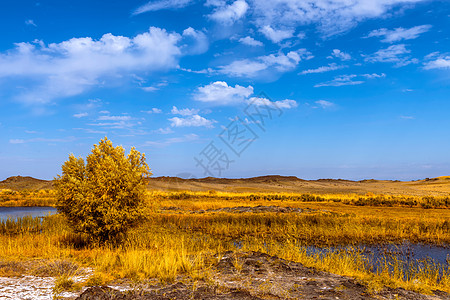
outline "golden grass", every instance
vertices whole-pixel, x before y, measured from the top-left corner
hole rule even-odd
[[[115,278],[129,278],[138,280],[146,278],[158,278],[163,281],[174,281],[177,275],[184,274],[197,278],[205,277],[213,262],[213,255],[227,251],[259,251],[290,260],[300,262],[309,267],[357,278],[367,283],[371,289],[377,289],[385,285],[430,293],[434,288],[450,292],[450,266],[439,266],[429,262],[417,268],[404,269],[399,261],[387,260],[382,270],[376,273],[358,251],[339,250],[313,254],[307,252],[305,246],[317,246],[348,245],[356,242],[368,244],[391,241],[396,242],[405,240],[435,244],[450,243],[450,209],[425,209],[417,205],[413,207],[398,205],[393,207],[383,206],[359,206],[350,204],[352,199],[359,199],[360,195],[322,195],[320,201],[301,201],[289,194],[233,194],[212,192],[182,192],[178,193],[150,192],[147,214],[147,221],[131,231],[125,243],[120,248],[98,247],[87,244],[84,237],[76,235],[70,231],[60,215],[46,217],[43,222],[32,219],[4,222],[0,222],[0,260],[13,261],[36,259],[64,259],[73,260],[82,265],[95,268],[96,273],[89,283],[103,282]],[[205,210],[229,207],[258,205],[290,206],[310,210],[303,213],[248,213],[210,212]],[[175,211],[163,209],[172,206],[183,210]],[[202,213],[191,213],[200,210],[207,211]]]

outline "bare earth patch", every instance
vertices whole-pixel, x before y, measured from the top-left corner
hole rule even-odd
[[[177,283],[165,285],[143,285],[138,289],[123,291],[106,286],[89,288],[76,299],[82,300],[93,299],[103,300],[110,299],[206,299],[214,300],[219,299],[353,299],[418,299],[450,299],[450,295],[443,292],[436,291],[434,296],[425,295],[401,289],[384,288],[381,292],[370,294],[364,285],[351,278],[320,271],[305,267],[299,263],[292,262],[257,252],[239,253],[227,252],[219,258],[214,267],[210,270],[206,280],[192,281],[180,278]]]

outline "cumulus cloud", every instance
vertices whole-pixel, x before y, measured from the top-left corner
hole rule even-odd
[[[300,61],[303,59],[310,59],[313,57],[310,52],[305,49],[300,49],[296,51],[291,51],[286,54],[282,53],[272,54],[266,56],[262,56],[252,59],[237,60],[227,65],[220,66],[218,72],[224,74],[231,76],[242,77],[251,77],[249,78],[259,77],[265,74],[273,75],[273,72],[283,73],[295,69]]]
[[[169,119],[170,122],[172,127],[204,127],[211,128],[215,127],[213,125],[216,121],[213,120],[209,120],[197,114],[185,117],[174,117]]]
[[[223,105],[236,104],[241,102],[252,94],[253,94],[253,87],[249,86],[245,87],[238,85],[233,86],[235,87],[229,86],[225,81],[217,81],[208,85],[200,87],[197,89],[194,95],[194,99],[198,101],[213,104]]]
[[[219,5],[211,15],[208,17],[217,22],[221,23],[225,25],[230,25],[234,24],[237,20],[241,19],[246,13],[249,7],[246,1],[238,0],[229,5],[220,5],[222,3],[218,3]]]
[[[263,46],[263,43],[259,41],[258,41],[253,38],[249,36],[242,38],[239,39],[239,43],[240,42],[243,44],[251,46]]]
[[[295,28],[302,25],[315,24],[324,37],[328,37],[334,35],[347,31],[357,25],[357,23],[367,19],[381,17],[393,9],[406,4],[412,4],[424,1],[426,0],[353,0],[349,1],[345,0],[285,0],[269,1],[251,0],[250,2],[257,23],[263,26],[269,24],[276,26],[288,26]]]
[[[189,116],[193,115],[198,114],[199,110],[197,109],[188,109],[190,108],[179,109],[175,106],[174,105],[171,111],[172,114],[178,114],[184,116]]]
[[[209,42],[207,36],[203,32],[195,30],[191,26],[183,31],[183,41],[182,49],[184,54],[195,55],[204,53],[208,50],[209,46]]]
[[[332,63],[327,66],[322,66],[315,69],[310,69],[304,70],[298,74],[304,75],[307,74],[318,73],[322,73],[336,70],[344,68],[345,66],[338,65],[334,63]]]
[[[133,37],[117,36],[110,33],[104,35],[98,40],[89,37],[81,38],[73,38],[63,42],[46,45],[41,41],[36,41],[32,43],[18,43],[13,50],[0,53],[0,79],[9,80],[23,80],[27,82],[26,87],[21,89],[22,93],[18,94],[16,99],[29,103],[48,103],[54,99],[77,95],[95,86],[104,85],[107,80],[127,76],[131,76],[138,72],[148,72],[164,70],[177,67],[179,58],[183,54],[193,54],[203,52],[207,48],[203,33],[190,28],[184,31],[183,35],[176,33],[170,33],[163,29],[152,27],[146,32]],[[185,38],[197,40],[199,44],[189,47],[184,44]]]
[[[405,66],[412,63],[418,63],[418,60],[408,55],[411,51],[407,49],[404,44],[400,44],[396,45],[392,45],[385,49],[381,49],[374,53],[365,57],[365,61],[370,62],[386,62],[395,63],[395,67],[400,67]]]
[[[390,43],[397,42],[403,40],[407,40],[414,39],[418,38],[421,34],[426,32],[430,30],[432,26],[430,25],[420,25],[407,29],[400,27],[393,30],[389,30],[385,28],[379,29],[371,31],[367,37],[385,37],[381,41],[386,43]]]
[[[253,86],[248,86],[247,88],[237,85],[235,87],[229,86],[226,82],[218,81],[197,89],[193,99],[215,105],[237,105],[243,103],[259,106],[267,106],[274,105],[281,109],[288,109],[297,107],[297,101],[288,99],[273,102],[265,97],[257,96],[253,96]]]
[[[266,38],[270,40],[274,43],[278,43],[285,39],[292,38],[294,35],[294,31],[293,29],[283,30],[278,30],[274,29],[269,25],[265,25],[267,26],[263,26],[260,30],[261,34],[262,32]]]
[[[146,12],[163,10],[172,9],[178,9],[183,8],[193,3],[195,1],[193,0],[159,0],[155,1],[150,1],[147,3],[139,7],[133,11],[133,15],[136,15],[141,14]]]

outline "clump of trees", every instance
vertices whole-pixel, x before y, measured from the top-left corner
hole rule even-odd
[[[62,175],[58,175],[55,179],[55,185],[57,192],[57,208],[67,219],[71,228],[77,232],[87,234],[92,241],[101,244],[109,243],[118,244],[124,239],[128,230],[134,226],[143,216],[144,199],[146,188],[146,180],[151,174],[149,167],[146,162],[145,155],[132,148],[127,157],[123,147],[119,146],[114,147],[111,141],[105,138],[95,145],[85,162],[83,158],[76,158],[72,153],[62,167]]]

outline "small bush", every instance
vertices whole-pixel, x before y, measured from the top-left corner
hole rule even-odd
[[[107,242],[111,244],[117,244],[124,239],[128,230],[137,224],[143,215],[143,209],[146,187],[146,178],[151,174],[144,155],[132,148],[127,157],[122,146],[113,147],[112,142],[105,137],[92,149],[92,153],[84,160],[71,155],[62,167],[62,175],[55,178],[55,185],[57,192],[57,208],[67,219],[69,224],[74,231],[87,234],[95,243],[103,244]]]

